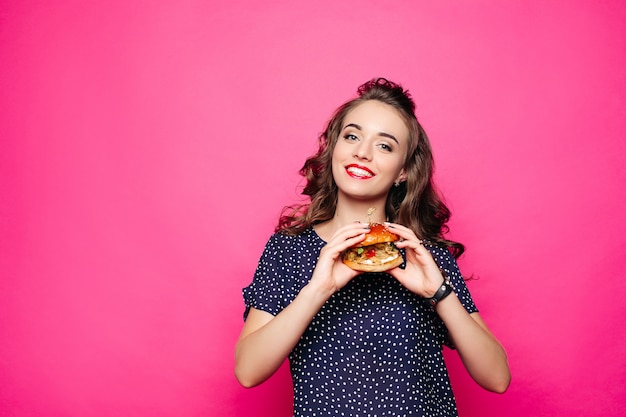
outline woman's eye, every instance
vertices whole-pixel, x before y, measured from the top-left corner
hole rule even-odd
[[[392,151],[392,147],[390,145],[383,143],[378,145],[380,146],[379,147],[384,150],[388,152],[390,152]]]
[[[358,137],[356,135],[352,134],[348,134],[344,135],[344,137],[345,139],[353,141],[358,139]]]

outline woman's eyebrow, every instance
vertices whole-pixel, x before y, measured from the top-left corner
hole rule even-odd
[[[353,127],[360,131],[362,131],[362,127],[359,125],[354,123],[350,123],[346,125],[345,125],[343,129],[345,130],[345,129],[349,127]]]
[[[396,137],[391,134],[384,132],[378,132],[378,135],[392,139],[394,141],[399,144],[399,143]],[[354,123],[350,123],[345,126],[344,125],[344,129],[349,128],[347,127],[352,127],[360,131],[362,131],[362,127],[359,125]]]
[[[395,136],[392,135],[388,133],[383,132],[379,132],[378,135],[381,136],[389,138],[396,142],[398,145],[399,143]]]

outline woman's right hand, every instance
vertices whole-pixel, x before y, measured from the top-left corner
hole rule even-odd
[[[366,233],[370,231],[368,223],[355,222],[337,229],[331,238],[321,250],[309,285],[321,293],[325,294],[329,297],[337,291],[342,288],[352,279],[361,273],[350,268],[343,263],[341,259],[342,252],[364,240]]]

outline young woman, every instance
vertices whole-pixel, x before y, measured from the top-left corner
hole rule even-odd
[[[320,137],[318,152],[307,160],[301,171],[307,182],[303,192],[310,197],[310,204],[285,209],[275,233],[267,243],[252,283],[243,290],[246,307],[244,325],[236,347],[235,376],[244,387],[252,387],[268,379],[288,357],[294,386],[294,416],[457,416],[457,411],[442,353],[444,344],[456,349],[471,377],[486,390],[502,393],[509,387],[510,375],[506,354],[480,317],[455,260],[464,250],[463,245],[444,238],[450,213],[438,195],[432,181],[433,167],[432,153],[427,136],[415,117],[415,106],[408,92],[399,85],[384,79],[375,79],[359,87],[357,97],[338,108]],[[342,262],[342,252],[362,241],[373,222],[382,223],[401,238],[396,244],[404,256],[403,264],[385,272],[360,274]]]

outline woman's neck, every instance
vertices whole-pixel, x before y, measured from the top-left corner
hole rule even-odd
[[[333,220],[337,223],[338,227],[344,226],[349,223],[357,221],[369,223],[381,223],[386,221],[385,208],[384,203],[374,204],[371,202],[359,202],[359,203],[347,205],[342,205],[338,204],[335,213]]]

